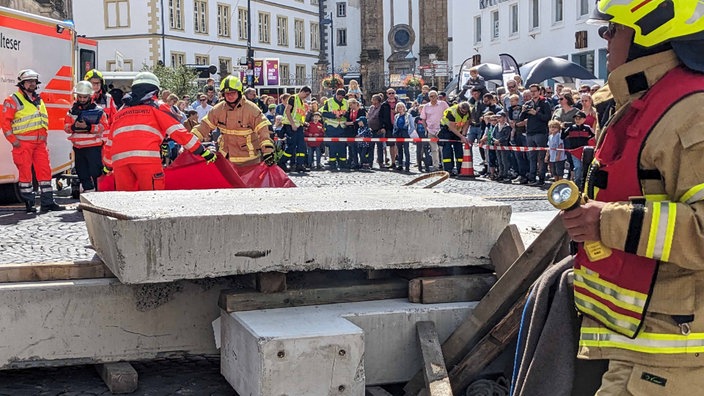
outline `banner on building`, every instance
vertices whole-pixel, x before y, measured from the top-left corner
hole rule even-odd
[[[279,59],[265,59],[266,73],[266,85],[271,86],[275,86],[279,85]]]
[[[253,85],[258,86],[264,85],[265,83],[264,76],[265,78],[264,65],[264,60],[256,60],[255,58],[253,69]]]

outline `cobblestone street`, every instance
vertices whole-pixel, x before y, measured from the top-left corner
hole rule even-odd
[[[91,259],[94,255],[90,245],[82,214],[75,210],[78,201],[63,197],[56,199],[70,210],[39,215],[25,215],[23,206],[0,206],[0,265],[29,263],[66,262]],[[234,391],[219,373],[219,361],[217,357],[194,356],[186,358],[132,363],[139,374],[139,389],[134,395],[235,395]],[[92,365],[70,367],[0,371],[0,395],[102,395],[110,393]],[[553,210],[545,198],[547,185],[540,188],[499,183],[479,178],[470,180],[449,179],[434,189],[487,198],[511,205],[515,213]],[[300,187],[330,187],[353,185],[363,189],[386,185],[400,186],[421,175],[417,172],[406,174],[385,171],[332,173],[327,171],[315,171],[305,174],[292,174],[291,178]],[[422,181],[408,188],[419,188],[431,181]]]

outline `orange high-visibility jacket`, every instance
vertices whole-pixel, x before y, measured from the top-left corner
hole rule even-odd
[[[110,132],[103,151],[103,159],[106,166],[113,167],[129,164],[161,163],[160,146],[165,138],[169,137],[181,145],[186,149],[196,154],[201,154],[204,150],[197,137],[186,130],[182,124],[169,113],[165,112],[150,104],[142,104],[121,109],[115,116],[112,123]]]

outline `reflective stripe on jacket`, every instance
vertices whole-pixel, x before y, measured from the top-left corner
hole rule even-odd
[[[340,104],[333,98],[329,98],[325,103],[322,114],[324,119],[324,123],[326,126],[330,126],[338,128],[341,127],[345,127],[345,123],[347,122],[345,115],[349,109],[348,103],[346,99],[343,99],[342,104]],[[341,117],[338,119],[337,117]]]
[[[74,132],[72,128],[79,115],[73,115],[69,109],[64,120],[64,131],[69,134],[68,140],[72,142],[74,147],[79,148],[102,146],[104,142],[103,134],[107,134],[108,130],[108,121],[104,110],[99,123],[91,126],[90,131],[80,132]],[[98,106],[95,107],[98,109],[103,109]]]

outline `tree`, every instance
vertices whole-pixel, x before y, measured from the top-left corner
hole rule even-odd
[[[153,67],[151,67],[144,65],[142,70],[154,73],[160,80],[162,90],[167,89],[180,98],[187,94],[191,97],[196,97],[199,93],[197,81],[197,71],[182,65],[177,67],[170,67],[158,65]]]

